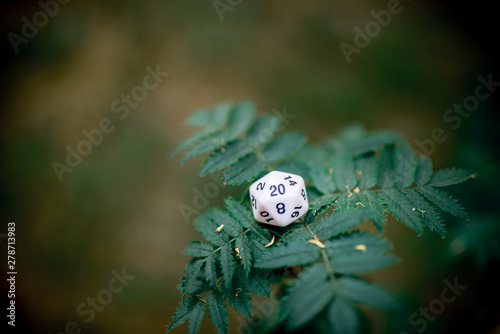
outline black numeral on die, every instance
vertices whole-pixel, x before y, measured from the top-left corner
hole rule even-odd
[[[283,203],[279,203],[276,205],[277,211],[280,215],[281,214],[285,213],[285,204]]]
[[[262,211],[261,213],[260,211],[260,215],[263,217],[268,217],[269,215],[270,214],[266,211]],[[269,222],[274,219],[272,217],[265,220],[268,222]]]
[[[300,213],[298,212],[300,211],[294,211],[291,215],[292,218],[294,218],[298,217]],[[302,206],[301,206],[297,207],[294,208],[297,210],[302,208]]]
[[[277,196],[279,192],[280,195],[284,195],[286,190],[284,185],[282,184],[277,185],[279,186],[274,185],[270,186],[271,194],[271,196]]]
[[[294,181],[290,179],[292,178],[291,177],[290,175],[285,178],[283,179],[285,180],[289,180],[290,186],[293,186],[297,184],[298,183]]]

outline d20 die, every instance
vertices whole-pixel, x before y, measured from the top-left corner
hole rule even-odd
[[[282,227],[288,225],[305,214],[309,208],[304,180],[301,176],[293,174],[277,171],[272,171],[251,185],[249,191],[254,218],[259,222]]]

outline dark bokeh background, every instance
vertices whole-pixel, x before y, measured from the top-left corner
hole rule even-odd
[[[67,323],[74,320],[84,333],[162,333],[180,298],[175,287],[189,258],[180,254],[189,240],[199,236],[180,214],[179,204],[192,204],[195,189],[201,189],[212,180],[196,176],[202,159],[198,157],[181,168],[179,156],[167,160],[168,153],[193,130],[183,123],[192,111],[222,102],[253,98],[261,111],[286,108],[295,117],[285,129],[302,131],[315,143],[353,122],[363,122],[368,129],[392,129],[403,133],[412,144],[430,137],[434,128],[443,128],[448,140],[438,144],[431,156],[436,169],[453,165],[475,169],[478,179],[451,189],[469,209],[470,223],[446,217],[450,233],[446,240],[427,232],[421,239],[398,223],[390,223],[386,232],[403,264],[370,276],[401,297],[401,307],[390,313],[362,308],[374,333],[417,333],[418,326],[411,326],[407,317],[440,296],[444,281],[456,278],[468,288],[433,321],[429,321],[425,333],[456,333],[459,329],[469,333],[500,333],[498,298],[499,233],[498,192],[499,153],[498,148],[498,91],[488,98],[456,130],[443,120],[444,111],[473,94],[480,75],[500,82],[497,47],[498,14],[486,0],[458,6],[454,1],[402,1],[403,12],[392,16],[391,21],[348,65],[338,45],[342,42],[353,43],[355,25],[363,28],[372,18],[369,11],[387,9],[387,1],[276,1],[270,2],[245,0],[224,13],[222,22],[211,1],[72,1],[60,6],[59,10],[16,54],[7,36],[11,31],[21,36],[24,16],[30,21],[41,8],[36,1],[3,1],[0,17],[2,54],[0,102],[1,170],[1,258],[6,257],[6,226],[8,221],[16,221],[16,280],[17,327],[34,333],[63,332]],[[74,149],[84,137],[81,131],[94,129],[107,116],[116,128],[59,183],[52,167],[54,161],[64,163],[67,144]],[[110,109],[113,101],[142,83],[147,67],[159,67],[170,75],[122,120]],[[127,273],[136,277],[89,323],[76,310],[78,305],[106,288],[114,270],[125,268]],[[238,332],[238,317],[231,313],[230,332]],[[209,319],[204,320],[202,333],[214,332]],[[240,194],[242,189],[223,189],[219,195]],[[4,297],[8,287],[4,278],[0,284]],[[221,198],[210,199],[210,205],[220,205]],[[186,325],[175,332],[187,332]]]

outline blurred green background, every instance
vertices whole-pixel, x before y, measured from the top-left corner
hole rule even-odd
[[[188,240],[200,238],[180,213],[179,204],[192,205],[195,191],[214,181],[196,176],[203,159],[197,157],[181,168],[180,157],[166,158],[178,142],[194,131],[183,122],[196,109],[209,108],[222,101],[253,99],[261,111],[284,110],[295,116],[285,130],[302,130],[311,142],[318,142],[353,122],[363,122],[368,129],[391,129],[403,133],[411,144],[430,137],[434,128],[443,128],[448,140],[437,144],[431,156],[436,169],[455,165],[476,170],[478,178],[453,189],[472,216],[469,223],[445,217],[450,233],[446,240],[428,232],[421,239],[401,224],[388,224],[385,235],[394,242],[401,264],[370,276],[401,297],[401,308],[390,313],[363,308],[373,333],[416,333],[420,327],[409,324],[408,317],[440,296],[445,278],[467,285],[466,291],[427,326],[425,333],[500,333],[499,278],[496,269],[500,260],[498,199],[498,92],[493,93],[455,129],[442,119],[445,111],[474,93],[480,75],[499,80],[495,11],[486,1],[466,5],[429,1],[401,1],[402,10],[347,63],[338,44],[342,42],[353,44],[356,26],[363,29],[373,18],[369,11],[387,9],[387,1],[219,1],[229,8],[220,16],[212,1],[74,1],[59,5],[58,11],[30,37],[13,48],[11,32],[22,37],[25,21],[43,20],[41,3],[34,1],[6,1],[1,6],[2,59],[0,100],[1,170],[1,250],[6,255],[7,222],[16,221],[16,280],[17,329],[35,333],[61,333],[72,320],[85,333],[163,333],[180,299],[176,286],[189,258],[181,254]],[[85,137],[81,131],[96,129],[103,118],[109,118],[115,128],[59,183],[52,162],[65,163],[67,145],[74,149]],[[112,102],[142,84],[147,65],[170,74],[122,120],[112,109]],[[134,277],[88,324],[76,308],[108,287],[114,271],[123,270]],[[223,195],[240,195],[244,189],[223,189],[208,205],[219,206]],[[230,333],[240,332],[238,317],[230,312]],[[215,332],[207,317],[202,325],[202,333]],[[3,278],[0,284],[6,305],[8,286]],[[187,325],[174,331],[187,333]]]

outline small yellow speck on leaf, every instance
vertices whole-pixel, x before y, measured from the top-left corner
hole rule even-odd
[[[355,246],[354,249],[357,250],[364,252],[368,251],[367,250],[367,249],[366,245],[362,244],[359,244]]]
[[[275,237],[273,234],[271,242],[266,245],[265,248],[270,247],[275,241]]]
[[[312,239],[308,241],[308,242],[316,245],[321,248],[325,248],[325,245],[321,242],[320,241],[315,239]]]

